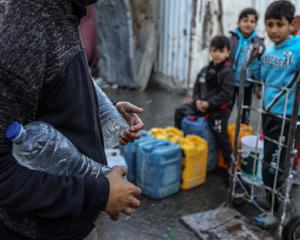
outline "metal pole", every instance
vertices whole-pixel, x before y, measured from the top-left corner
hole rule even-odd
[[[252,60],[252,58],[255,48],[255,46],[251,45],[248,48],[247,53],[247,57],[241,71],[241,75],[240,82],[238,99],[237,106],[237,116],[235,130],[234,141],[233,152],[234,158],[234,162],[231,163],[230,169],[232,176],[230,176],[230,184],[228,192],[227,204],[231,205],[230,204],[233,198],[235,192],[236,182],[236,174],[238,167],[238,161],[237,163],[238,155],[239,141],[240,129],[242,113],[242,108],[244,96],[244,89],[245,83],[247,76],[247,69]]]
[[[289,131],[287,147],[284,165],[284,178],[285,182],[283,191],[284,195],[284,200],[282,204],[281,202],[282,211],[280,211],[279,222],[278,235],[279,239],[281,237],[283,226],[285,220],[287,208],[287,204],[289,200],[289,196],[291,185],[291,183],[290,183],[292,179],[291,175],[292,165],[295,155],[294,147],[297,127],[298,115],[299,108],[300,94],[300,75],[298,72],[297,76],[296,85],[295,97],[293,107],[293,111],[290,124]]]

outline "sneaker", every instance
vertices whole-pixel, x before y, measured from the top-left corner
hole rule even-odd
[[[273,228],[277,226],[278,225],[278,221],[277,217],[272,214],[273,213],[267,212],[269,213],[264,213],[256,217],[255,218],[254,220],[255,224],[263,228]]]

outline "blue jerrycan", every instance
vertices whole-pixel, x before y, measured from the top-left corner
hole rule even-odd
[[[144,143],[139,146],[137,150],[137,184],[142,190],[145,195],[150,197],[154,199],[160,199],[168,196],[175,193],[179,190],[181,178],[181,169],[182,153],[180,148],[177,144],[164,140],[160,139],[156,139]]]
[[[137,149],[139,145],[150,140],[154,139],[154,136],[148,132],[144,130],[139,131],[139,133],[142,136],[138,139],[137,139],[133,142],[131,142],[124,146],[119,145],[120,150],[126,161],[128,168],[127,174],[127,178],[130,182],[135,183],[136,181],[136,161]]]
[[[192,134],[197,135],[201,137],[207,141],[208,145],[208,156],[207,171],[210,171],[216,168],[217,164],[218,151],[214,136],[210,129],[207,120],[203,117],[192,116],[188,116],[182,119],[182,130],[186,136],[187,135]]]

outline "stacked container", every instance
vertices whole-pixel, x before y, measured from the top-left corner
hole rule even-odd
[[[184,137],[184,133],[180,130],[174,127],[168,127],[164,129],[166,135],[166,139],[169,141],[179,144],[180,142]]]
[[[206,140],[208,144],[208,154],[207,171],[210,171],[216,168],[217,164],[217,148],[214,136],[211,131],[209,127],[208,123],[206,119],[202,117],[198,118],[195,116],[187,116],[189,117],[185,117],[182,121],[182,129],[185,135],[190,134],[199,136]]]
[[[208,147],[207,142],[203,139],[195,135],[187,135],[185,139],[180,142],[180,146],[183,150],[184,154],[183,161],[182,174],[181,189],[186,190],[195,187],[205,182],[206,177],[206,173],[208,154]]]
[[[179,190],[180,185],[180,181],[181,163],[182,156],[180,148],[177,144],[164,140],[160,139],[156,139],[145,143],[138,146],[137,153],[137,174],[136,183],[142,190],[145,195],[150,197],[154,199],[160,199],[175,193]]]
[[[240,127],[240,134],[238,143],[239,145],[239,150],[241,147],[241,138],[248,136],[253,134],[253,130],[252,127],[245,124],[241,124]],[[236,125],[237,124],[229,124],[228,127],[228,133],[230,142],[232,147],[234,146],[235,131]],[[218,160],[218,167],[226,169],[228,168],[221,153],[219,153]],[[239,154],[238,161],[240,161],[240,156]]]
[[[154,128],[150,130],[151,133],[161,139],[165,139],[168,141],[179,144],[182,151],[183,156],[182,161],[181,184],[181,188],[185,190],[195,187],[205,182],[208,153],[208,147],[207,142],[203,139],[195,135],[189,135],[184,139],[184,133],[180,130],[174,127],[168,127],[163,129],[161,128]]]
[[[167,138],[165,130],[162,128],[153,128],[149,130],[149,133],[156,137],[156,138],[160,139],[164,139],[166,140]]]
[[[131,182],[135,183],[136,179],[136,170],[137,152],[138,146],[143,143],[147,142],[154,139],[154,136],[148,132],[143,130],[142,129],[139,133],[141,136],[142,137],[138,139],[133,142],[126,144],[128,145],[122,146],[120,147],[123,155],[125,158],[126,162],[128,166],[127,179]]]

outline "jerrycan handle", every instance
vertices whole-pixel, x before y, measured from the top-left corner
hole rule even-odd
[[[164,146],[167,146],[171,144],[170,142],[163,140],[159,140],[157,141],[150,145],[150,144],[145,146],[144,149],[147,152],[152,152],[153,150],[153,149]]]
[[[139,131],[139,134],[142,136],[140,137],[145,137],[152,134],[150,134],[150,133],[144,130],[140,130],[142,131]]]
[[[199,145],[203,144],[203,142],[201,138],[197,136],[193,135],[188,135],[188,139],[192,144],[196,146],[201,146]]]

